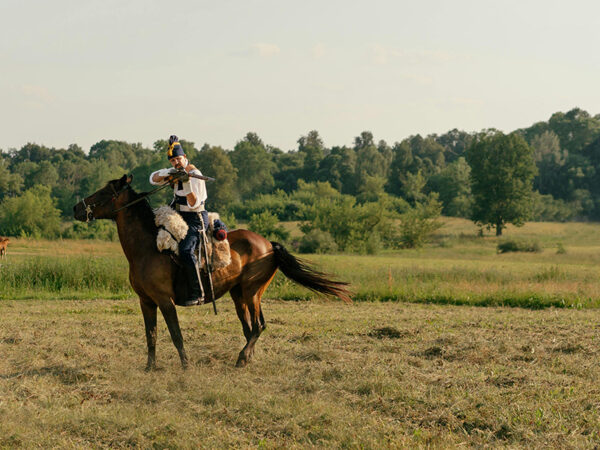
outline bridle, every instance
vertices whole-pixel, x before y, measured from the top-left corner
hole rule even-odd
[[[94,209],[98,206],[102,206],[112,201],[114,203],[121,193],[132,188],[128,183],[121,190],[117,191],[112,184],[109,184],[113,192],[112,197],[101,202],[89,204],[83,198],[82,203],[85,209],[86,215],[86,223],[97,219],[94,216]],[[119,208],[114,210],[113,213],[117,214],[116,213],[145,199],[149,196],[169,186],[169,182],[144,194],[140,197],[133,201]]]
[[[94,209],[98,206],[103,206],[110,201],[114,202],[118,197],[121,193],[130,188],[130,184],[126,184],[125,187],[118,191],[114,187],[110,182],[109,185],[113,191],[113,195],[108,199],[101,202],[88,204],[83,198],[82,203],[85,209],[86,214],[86,218],[85,222],[87,223],[91,221],[96,219],[94,216]],[[118,210],[113,211],[116,213]]]

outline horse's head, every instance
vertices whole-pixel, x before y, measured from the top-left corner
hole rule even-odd
[[[125,204],[124,194],[131,189],[130,185],[133,175],[124,175],[120,179],[112,180],[108,182],[105,186],[75,205],[73,209],[75,219],[85,222],[96,219],[115,219],[116,210]]]

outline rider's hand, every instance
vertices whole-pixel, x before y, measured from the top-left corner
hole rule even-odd
[[[174,180],[185,182],[189,181],[189,176],[185,169],[170,169],[169,176]]]

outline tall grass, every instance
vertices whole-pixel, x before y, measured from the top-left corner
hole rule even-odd
[[[557,307],[589,308],[600,306],[600,226],[596,224],[559,224],[537,223],[506,232],[519,238],[539,240],[544,250],[538,253],[516,253],[498,254],[496,250],[498,239],[490,235],[478,238],[472,223],[448,218],[446,225],[439,233],[434,243],[422,249],[391,252],[376,256],[340,255],[301,255],[306,259],[313,262],[319,270],[332,273],[334,278],[350,282],[354,301],[426,302],[431,303],[467,305],[517,306],[530,308]],[[50,241],[16,240],[7,258],[0,262],[0,299],[40,298],[119,298],[135,296],[128,282],[128,267],[119,244],[88,241]],[[291,300],[310,300],[319,296],[299,286],[278,273],[264,297]],[[569,251],[558,255],[555,250],[558,241]]]
[[[112,257],[106,256],[98,257],[70,256],[64,257],[37,256],[28,258],[21,258],[13,260],[6,259],[0,267],[0,298],[4,299],[49,297],[70,298],[88,298],[92,297],[121,298],[131,297],[133,293],[129,284],[127,264],[123,257]]]

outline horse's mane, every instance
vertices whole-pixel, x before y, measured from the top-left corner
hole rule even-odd
[[[153,210],[150,205],[147,198],[143,199],[145,200],[140,201],[129,207],[137,216],[141,218],[141,222],[148,231],[156,234],[158,231],[157,227],[155,223],[155,218]],[[129,201],[134,201],[140,198],[147,196],[147,192],[138,193],[134,190],[130,188],[131,196],[131,200]]]

